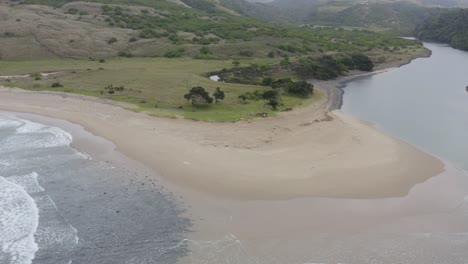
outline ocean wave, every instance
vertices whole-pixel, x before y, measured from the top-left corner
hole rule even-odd
[[[13,176],[6,179],[11,182],[21,186],[28,194],[42,192],[45,190],[39,185],[38,180],[38,175],[35,171],[33,173],[25,175],[19,176]]]
[[[21,264],[30,264],[34,258],[35,253],[38,249],[34,236],[38,226],[39,216],[39,212],[34,200],[21,185],[12,182],[0,176],[0,263]]]
[[[69,146],[72,141],[72,135],[61,129],[56,127],[52,127],[25,120],[0,117],[0,130],[15,129],[14,133],[9,134],[0,140],[1,146],[0,152],[8,152],[28,149],[47,148],[65,146]]]

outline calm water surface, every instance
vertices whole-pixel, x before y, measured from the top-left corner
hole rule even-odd
[[[342,110],[347,113],[373,122],[390,134],[396,136],[452,163],[463,170],[468,171],[468,93],[465,88],[468,84],[468,52],[456,50],[445,45],[425,43],[425,46],[433,51],[433,55],[429,58],[417,59],[410,64],[392,71],[349,83],[345,89]]]

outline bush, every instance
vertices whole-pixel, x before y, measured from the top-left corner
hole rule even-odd
[[[373,62],[372,62],[368,56],[361,54],[355,54],[351,57],[357,69],[363,71],[372,71],[374,66]]]
[[[293,83],[289,86],[288,93],[299,96],[304,98],[309,96],[309,95],[313,94],[314,90],[313,85],[305,81],[300,81]]]
[[[54,88],[59,88],[64,86],[59,82],[55,82],[53,83],[52,83],[51,87]]]
[[[265,79],[264,77],[261,84],[264,86],[271,86],[273,84],[274,80],[272,77],[266,77]]]
[[[212,54],[211,50],[207,47],[203,46],[205,47],[201,47],[200,50],[200,54],[206,55],[207,54]]]
[[[242,50],[244,51],[240,51],[239,54],[240,56],[251,57],[254,55],[254,52],[250,50]]]
[[[131,53],[123,51],[119,51],[121,52],[118,52],[118,56],[121,57],[127,57],[129,58],[134,56],[131,54]]]
[[[42,75],[40,73],[36,72],[31,74],[30,73],[30,77],[34,79],[35,80],[41,80]]]
[[[291,79],[289,78],[282,78],[284,79],[279,79],[275,81],[272,81],[270,85],[271,85],[272,88],[277,89],[279,88],[280,89],[288,90],[289,88],[293,83]]]
[[[113,37],[111,38],[106,42],[111,45],[112,44],[118,41],[116,38]]]
[[[2,35],[4,35],[4,37],[15,37],[15,34],[11,32],[6,32]]]
[[[183,48],[179,48],[179,49],[167,51],[164,55],[165,57],[170,58],[174,58],[181,57],[185,51],[185,49]]]
[[[74,15],[78,13],[79,11],[79,10],[75,8],[71,8],[67,10],[66,13],[69,14],[73,14]]]

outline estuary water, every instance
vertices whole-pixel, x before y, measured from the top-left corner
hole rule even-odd
[[[468,52],[457,50],[445,45],[430,43],[425,43],[426,47],[432,50],[432,56],[428,58],[420,58],[398,69],[350,82],[345,88],[342,110],[347,113],[372,122],[385,131],[445,160],[468,172],[468,93],[466,89],[468,85]]]
[[[179,257],[184,255],[186,250],[183,241],[190,221],[181,216],[183,212],[158,185],[154,180],[142,171],[133,170],[124,163],[115,164],[106,160],[95,160],[71,147],[72,135],[59,128],[40,124],[25,120],[8,113],[0,113],[0,264],[31,264],[110,263],[144,263],[175,263]]]

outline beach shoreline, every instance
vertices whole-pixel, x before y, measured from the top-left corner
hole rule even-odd
[[[72,147],[102,161],[121,166],[132,172],[123,177],[135,182],[135,171],[148,190],[159,190],[184,211],[182,215],[191,221],[179,245],[187,249],[186,253],[177,264],[210,263],[366,263],[371,259],[385,263],[408,263],[452,260],[453,264],[466,255],[465,244],[460,242],[460,237],[468,230],[466,218],[468,177],[465,172],[397,138],[387,135],[369,122],[358,119],[330,107],[332,99],[326,91],[322,100],[270,118],[230,123],[215,123],[155,117],[126,110],[133,105],[80,95],[48,92],[35,92],[11,88],[0,87],[0,111],[8,111],[22,118],[61,128],[73,135]],[[374,72],[350,76],[349,81],[396,68],[396,64],[378,69]],[[346,78],[326,82],[336,92]],[[129,214],[129,229],[134,228],[134,220],[146,219]],[[130,196],[129,203],[122,210],[135,210],[134,197]],[[158,211],[149,224],[157,223]],[[145,232],[152,233],[153,229],[150,224]],[[319,82],[315,87],[325,91]],[[156,181],[156,188],[147,183]],[[140,247],[136,247],[124,246],[130,250]],[[79,212],[88,210],[86,205]]]
[[[369,124],[336,110],[330,111],[330,105],[334,102],[328,93],[322,100],[272,118],[231,123],[210,123],[187,120],[161,118],[125,110],[132,105],[79,95],[49,92],[35,92],[12,88],[0,87],[0,110],[30,113],[66,120],[79,125],[89,131],[114,143],[118,151],[154,170],[158,175],[172,183],[217,196],[243,200],[277,200],[305,197],[362,198],[380,198],[406,195],[413,186],[441,173],[445,168],[441,161],[400,140],[384,134]],[[363,74],[345,77],[328,83],[330,87],[345,81],[361,77]],[[395,67],[387,66],[376,71],[383,72]],[[323,89],[323,83],[316,86]]]
[[[323,91],[327,94],[329,103],[328,106],[328,111],[331,111],[341,109],[343,103],[344,89],[348,83],[354,81],[374,75],[386,72],[397,69],[409,64],[414,60],[424,58],[429,58],[433,53],[429,50],[424,56],[420,56],[407,59],[377,66],[374,70],[370,72],[354,71],[347,75],[339,77],[333,80],[327,80],[325,81],[312,79],[307,80]]]

